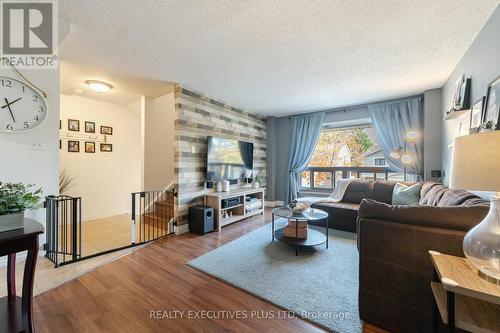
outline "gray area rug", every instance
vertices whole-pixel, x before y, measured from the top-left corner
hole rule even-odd
[[[294,312],[298,317],[309,320],[337,333],[355,333],[362,332],[362,324],[359,318],[358,303],[358,254],[355,234],[329,229],[329,249],[323,247],[299,249],[299,256],[296,258],[294,247],[277,241],[271,244],[271,224],[267,224],[231,242],[189,262],[189,265],[283,308]],[[279,221],[280,225],[286,223],[284,219]]]

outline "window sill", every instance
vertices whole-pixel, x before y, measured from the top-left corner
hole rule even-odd
[[[298,192],[298,197],[325,197],[325,198],[329,196],[333,190],[333,189],[329,190],[318,190],[314,191],[306,190],[302,190]]]

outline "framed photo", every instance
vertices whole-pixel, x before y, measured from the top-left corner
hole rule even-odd
[[[103,152],[112,152],[112,144],[105,143],[101,143],[100,146],[100,151]]]
[[[68,130],[71,131],[80,131],[80,120],[68,119]]]
[[[95,122],[85,121],[85,132],[88,133],[95,133]]]
[[[80,152],[79,141],[75,141],[69,140],[68,143],[68,152]]]
[[[113,128],[108,126],[101,126],[100,129],[100,133],[103,134],[108,135],[112,135],[113,133]]]
[[[95,142],[85,142],[85,153],[95,153]]]
[[[496,126],[500,121],[500,76],[493,81],[488,85],[487,93],[485,103],[483,119],[483,123],[490,121]]]
[[[483,115],[483,110],[485,102],[485,96],[484,96],[475,102],[471,109],[470,126],[470,132],[473,133],[477,133],[479,130],[481,126]]]
[[[470,116],[466,115],[468,116],[463,115],[460,121],[459,127],[459,131],[458,136],[462,136],[470,134],[469,133],[470,127],[470,123],[471,119]]]

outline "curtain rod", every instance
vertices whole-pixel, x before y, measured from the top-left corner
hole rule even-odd
[[[384,100],[373,102],[366,103],[337,108],[324,110],[321,111],[321,110],[308,113],[302,113],[293,115],[286,117],[291,120],[291,117],[320,112],[325,112],[326,114],[331,113],[341,112],[345,112],[352,109],[362,108],[381,103],[391,103],[408,99],[416,98],[418,97],[423,98],[423,94],[418,94],[420,95],[415,95],[411,96],[396,98],[388,100]]]

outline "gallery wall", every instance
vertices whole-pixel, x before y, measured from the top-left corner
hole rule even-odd
[[[95,153],[85,153],[85,141],[93,142],[97,140],[87,139],[80,139],[80,152],[68,152],[68,139],[63,139],[60,151],[60,168],[73,178],[75,186],[70,189],[67,194],[82,197],[82,220],[88,220],[128,213],[130,209],[130,193],[141,190],[141,125],[140,113],[134,111],[131,106],[118,105],[84,97],[61,94],[61,115],[62,131],[67,132],[68,119],[80,120],[80,132],[68,132],[91,138],[97,136],[101,139],[100,126],[112,126],[113,134],[106,137],[107,142],[112,144],[112,152],[100,152],[100,142],[95,142]],[[95,134],[84,132],[85,121],[95,122]]]
[[[442,103],[443,107],[442,114],[451,108],[452,104],[453,90],[454,84],[461,74],[471,78],[471,101],[473,103],[486,94],[487,84],[500,75],[500,45],[499,41],[500,23],[500,5],[495,10],[483,28],[472,43],[447,80],[442,89]],[[443,121],[442,160],[444,172],[444,183],[448,185],[450,178],[450,170],[453,138],[458,135],[459,125],[463,119],[471,115],[468,113],[461,118]]]
[[[254,171],[265,173],[266,165],[266,121],[263,117],[228,104],[224,102],[177,85],[175,91],[175,104],[176,108],[175,121],[175,176],[179,191],[176,208],[177,225],[187,224],[188,207],[203,203],[203,195],[211,190],[204,189],[205,179],[207,136],[216,136],[254,143]]]

